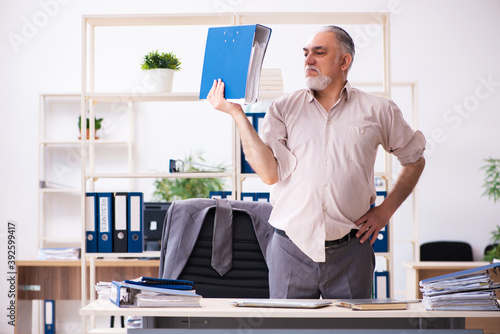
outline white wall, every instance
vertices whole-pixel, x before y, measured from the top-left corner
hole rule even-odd
[[[30,259],[36,257],[38,96],[42,93],[80,92],[81,44],[81,14],[204,12],[231,11],[245,12],[264,11],[391,11],[392,79],[396,81],[416,81],[419,87],[420,128],[428,138],[427,165],[420,182],[420,241],[443,240],[466,240],[472,244],[475,259],[479,260],[495,225],[499,223],[500,209],[482,195],[483,173],[480,169],[487,157],[500,157],[500,67],[498,63],[500,51],[500,22],[497,17],[500,12],[500,2],[495,0],[399,1],[263,1],[259,0],[169,1],[125,1],[29,0],[20,2],[0,1],[0,154],[1,158],[0,171],[0,238],[3,251],[6,243],[7,220],[17,221],[17,259]],[[1,255],[0,264],[5,265],[6,255]],[[0,324],[5,320],[2,314]]]

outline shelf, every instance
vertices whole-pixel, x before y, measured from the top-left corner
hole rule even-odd
[[[94,334],[126,334],[127,332],[127,328],[95,328],[97,329],[92,329],[87,333]]]
[[[52,145],[56,146],[71,145],[79,145],[81,144],[81,140],[41,140],[39,145]],[[92,142],[97,145],[128,145],[129,143],[128,141],[122,140],[112,140],[100,139],[96,139]],[[88,143],[91,140],[87,140]]]
[[[160,251],[146,251],[148,252],[136,253],[86,253],[85,256],[87,258],[142,258],[159,258],[160,256]],[[100,261],[102,261],[97,259],[96,264]],[[107,259],[103,259],[104,262]]]
[[[93,92],[84,94],[85,98],[97,102],[173,102],[201,102],[205,100],[199,100],[199,92],[156,93],[129,93],[125,92],[117,93],[111,93],[103,92],[99,93]],[[259,91],[259,100],[267,100],[274,99],[286,93],[278,91]]]
[[[81,190],[79,189],[73,189],[55,188],[39,188],[39,192],[42,193],[71,193],[80,195],[81,194]]]
[[[231,177],[233,176],[231,172],[204,172],[202,173],[89,173],[85,174],[85,178],[92,178],[96,179],[101,178],[216,178]]]

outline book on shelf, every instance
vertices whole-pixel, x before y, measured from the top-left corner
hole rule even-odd
[[[500,263],[493,263],[487,265],[426,279],[419,282],[420,289],[423,294],[423,305],[428,310],[491,310],[500,311],[500,306],[497,299],[500,298]]]
[[[396,299],[386,298],[378,298],[376,299],[341,299],[335,300],[335,305],[342,307],[346,307],[355,310],[404,310],[408,309],[410,302],[416,302]]]
[[[225,97],[228,99],[240,99],[244,98],[247,104],[256,102],[258,97],[259,84],[263,60],[267,47],[271,32],[270,28],[257,24],[252,25],[247,25],[220,27],[213,27],[208,29],[199,98],[205,100],[215,80],[221,79],[225,85]]]

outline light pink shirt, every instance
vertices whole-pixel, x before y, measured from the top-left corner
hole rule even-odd
[[[279,181],[272,190],[271,202],[274,207],[269,221],[274,227],[285,231],[291,240],[307,255],[316,262],[325,262],[324,240],[334,240],[342,237],[357,226],[353,223],[369,210],[371,204],[375,203],[376,193],[374,182],[374,166],[379,144],[387,151],[396,155],[402,165],[416,162],[422,157],[426,141],[421,131],[413,131],[405,121],[400,110],[393,101],[355,89],[348,82],[342,91],[340,100],[327,113],[309,90],[304,89],[279,98],[272,103],[264,120],[261,136],[263,140],[272,150],[277,160]]]

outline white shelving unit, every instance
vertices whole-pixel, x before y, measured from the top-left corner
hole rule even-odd
[[[82,156],[89,154],[84,141],[80,140],[77,125],[80,112],[81,94],[41,94],[39,104],[39,172],[38,179],[39,183],[38,206],[38,248],[55,247],[79,247],[81,243],[80,205]],[[98,133],[101,138],[94,141],[94,145],[99,148],[122,147],[126,149],[126,160],[130,170],[133,161],[132,150],[133,128],[129,127],[128,135],[126,139],[115,138],[102,130]],[[99,110],[99,116],[105,119],[110,115],[104,110]],[[65,233],[57,233],[65,237],[58,237],[53,235],[55,230],[61,230]],[[129,109],[127,117],[132,117]]]
[[[210,14],[189,14],[115,15],[90,15],[82,17],[82,74],[81,115],[85,118],[88,107],[90,119],[94,117],[96,104],[108,102],[146,103],[157,102],[167,103],[176,102],[190,103],[199,101],[198,92],[148,93],[116,93],[100,92],[96,90],[96,40],[99,29],[112,27],[137,28],[156,26],[175,26],[178,31],[191,26],[223,26],[230,25],[261,24],[270,26],[279,25],[321,25],[336,24],[377,25],[381,27],[383,43],[382,54],[383,77],[380,87],[380,95],[391,97],[389,14],[385,13],[212,13]],[[93,139],[81,141],[80,146],[82,159],[81,164],[81,203],[82,290],[82,307],[86,304],[87,287],[92,286],[94,282],[92,264],[96,256],[145,256],[145,254],[85,254],[85,192],[94,191],[97,180],[108,179],[172,178],[215,177],[224,177],[230,179],[233,194],[238,198],[243,190],[243,180],[256,176],[241,173],[241,158],[239,134],[233,121],[231,130],[232,134],[231,150],[232,166],[228,172],[220,173],[147,173],[131,171],[130,173],[106,173],[96,172],[95,150],[98,143]],[[385,170],[376,174],[386,179],[388,191],[392,184],[392,166],[390,158],[386,157]],[[389,238],[389,253],[380,254],[387,262],[387,268],[390,273],[393,267],[391,242]],[[282,92],[260,92],[259,99],[273,99],[282,94]],[[91,264],[90,279],[87,279],[85,267],[88,260]],[[87,332],[87,320],[83,317],[84,332]],[[91,122],[90,130],[91,138],[95,131]],[[393,278],[391,274],[390,286],[393,287]],[[91,301],[96,297],[91,292]],[[94,321],[90,318],[91,328]],[[134,143],[132,134],[131,142]],[[389,224],[390,230],[393,224]]]

